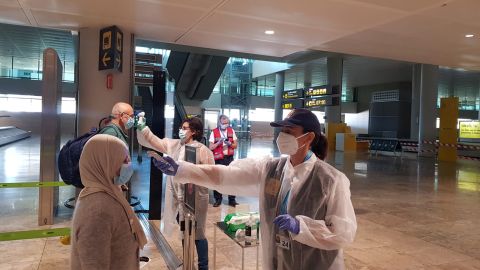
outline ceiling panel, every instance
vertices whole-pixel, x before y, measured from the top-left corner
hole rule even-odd
[[[211,8],[225,1],[226,0],[136,0],[137,2],[141,2],[154,3],[159,4],[159,3],[178,6],[182,6],[192,8],[190,7],[203,8]]]
[[[107,18],[101,18],[82,16],[45,12],[41,11],[32,12],[41,26],[68,29],[77,29],[91,27],[103,27],[114,24],[118,26],[123,30],[135,33],[140,38],[165,42],[174,42],[176,38],[182,34],[185,30],[181,29],[162,26],[158,24],[132,22],[128,24],[124,24],[121,20],[110,20]]]
[[[9,7],[15,7],[20,8],[20,6],[17,0],[0,0],[0,7],[4,7],[2,6]]]
[[[183,6],[169,5],[162,3],[155,3],[140,1],[121,1],[120,5],[118,0],[104,0],[100,1],[96,0],[68,1],[33,0],[26,0],[26,5],[34,11],[47,11],[55,13],[84,16],[88,16],[95,21],[104,21],[108,19],[113,19],[127,24],[130,22],[153,23],[180,28],[187,28],[191,26],[193,22],[199,19],[207,9],[203,8],[196,8]],[[52,19],[49,24],[59,22]]]
[[[463,49],[472,46],[480,46],[480,39],[465,38],[465,34],[470,33],[480,33],[480,26],[474,26],[457,22],[446,20],[439,18],[422,15],[414,15],[403,19],[377,27],[373,28],[376,31],[391,33],[402,37],[414,44],[415,42],[425,40],[431,43],[433,46],[449,50],[453,47],[459,49]]]
[[[183,37],[179,43],[183,45],[217,49],[231,51],[272,56],[284,56],[303,49],[301,47],[289,45],[283,45],[269,42],[252,40],[224,36],[198,31],[194,31]]]
[[[360,55],[383,58],[423,63],[427,63],[439,65],[452,65],[456,66],[460,63],[468,63],[465,61],[459,61],[458,55],[462,52],[454,48],[436,46],[431,40],[425,39],[416,40],[407,38],[389,33],[370,30],[361,33],[330,42],[318,47],[318,49]],[[348,44],[355,44],[355,46],[351,46]]]
[[[0,23],[15,24],[21,25],[25,25],[29,24],[29,22],[22,9],[20,8],[8,6],[4,6],[0,5]]]
[[[480,26],[480,1],[476,0],[456,0],[448,3],[445,7],[437,7],[423,12],[424,16],[434,17],[443,20],[453,21],[468,25]],[[480,31],[476,33],[480,35]]]
[[[281,22],[306,26],[333,31],[352,31],[392,20],[405,14],[404,12],[389,10],[383,8],[370,5],[364,5],[353,2],[343,2],[331,0],[312,1],[310,0],[299,0],[295,1],[287,0],[265,0],[261,1],[255,0],[244,0],[240,1],[229,1],[218,10],[227,11],[233,14],[238,14],[279,21]]]
[[[184,33],[184,29],[165,27],[160,25],[154,24],[150,24],[134,23],[131,31],[136,34],[136,38],[150,40],[155,41],[159,41],[171,43],[175,43],[175,40]]]
[[[75,29],[77,30],[81,28],[106,26],[110,24],[108,23],[114,24],[114,22],[110,21],[106,18],[101,18],[84,16],[65,14],[53,12],[45,11],[38,11],[36,10],[31,12],[40,26],[49,28],[66,29]]]
[[[371,4],[388,8],[394,9],[411,12],[433,6],[440,6],[447,2],[446,0],[418,0],[414,1],[392,0],[346,0],[354,2],[366,3]]]
[[[331,39],[339,34],[331,31],[314,29],[314,28],[296,26],[281,23],[231,15],[232,14],[224,14],[216,13],[205,20],[194,29],[196,30],[224,35],[271,42],[283,44],[294,45],[305,47],[309,47],[315,44]],[[264,30],[275,30],[275,35],[266,35]]]

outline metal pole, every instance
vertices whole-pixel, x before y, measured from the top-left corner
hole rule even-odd
[[[54,49],[49,48],[44,50],[43,61],[43,78],[42,101],[42,118],[40,156],[40,182],[58,181],[58,171],[56,159],[60,144],[60,119],[62,75],[62,66],[57,54]],[[39,188],[38,225],[52,225],[54,216],[58,205],[58,187],[51,187],[47,188]]]

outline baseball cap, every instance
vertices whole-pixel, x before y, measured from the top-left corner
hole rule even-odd
[[[288,114],[286,118],[280,121],[272,122],[271,121],[270,126],[275,127],[281,127],[288,126],[286,127],[298,126],[302,126],[305,131],[316,131],[321,132],[321,127],[317,117],[310,111],[306,109],[294,109]]]

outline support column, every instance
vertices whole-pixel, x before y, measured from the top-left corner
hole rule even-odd
[[[327,57],[327,80],[329,85],[335,85],[339,86],[340,93],[342,88],[343,64],[343,58],[338,56],[334,57]],[[325,107],[325,122],[329,124],[330,123],[341,123],[341,105],[337,106],[331,106]]]
[[[43,54],[43,71],[42,94],[42,115],[40,155],[40,182],[58,182],[57,154],[59,153],[60,139],[60,127],[62,80],[62,66],[56,51],[48,47]],[[45,187],[39,189],[38,225],[42,226],[54,224],[54,217],[56,213],[58,205],[58,187]]]
[[[423,141],[434,141],[436,138],[436,122],[437,114],[436,109],[438,93],[438,72],[439,74],[438,66],[432,65],[422,64],[421,67],[420,92],[419,134],[419,156],[428,156],[432,157],[436,154],[432,151],[435,149],[434,145],[428,144],[424,144]]]
[[[478,99],[480,99],[480,83],[479,81],[478,86],[479,92],[477,98]],[[478,116],[478,120],[480,120],[480,106],[479,104]]]
[[[132,42],[131,34],[123,30],[124,37],[122,50],[123,58],[123,72],[113,71],[98,71],[99,51],[99,35],[100,28],[85,28],[80,29],[79,60],[79,65],[78,110],[77,114],[78,120],[78,133],[82,134],[97,126],[100,119],[109,115],[114,104],[118,102],[125,102],[130,103],[132,90],[131,54]],[[106,84],[106,78],[109,73],[113,74],[113,89],[107,89]]]
[[[282,71],[277,73],[276,72],[275,91],[274,108],[274,112],[275,116],[274,121],[279,121],[283,119],[282,97],[284,89],[285,73],[286,72]],[[275,142],[277,138],[280,131],[279,129],[275,129],[274,132],[274,142]]]
[[[312,70],[313,68],[311,64],[307,64],[305,67],[304,72],[304,88],[307,88],[312,86]]]
[[[419,130],[419,119],[420,103],[421,69],[421,64],[414,64],[412,68],[412,90],[411,113],[411,117],[410,138],[413,140],[418,140]]]

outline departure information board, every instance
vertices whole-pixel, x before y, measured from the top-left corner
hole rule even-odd
[[[292,90],[284,91],[282,95],[282,108],[288,110],[302,108],[317,108],[327,106],[339,106],[340,100],[338,96],[339,92],[339,86],[334,86],[324,85],[322,86],[317,86],[301,89]]]
[[[324,97],[311,98],[305,99],[304,106],[306,108],[312,108],[326,106],[335,106],[339,105],[339,97],[326,96]]]
[[[283,95],[283,99],[292,99],[303,98],[304,90],[302,89],[295,89],[297,90],[292,90],[284,91]]]
[[[282,103],[282,108],[285,109],[292,109],[303,108],[304,106],[304,104],[302,99],[294,99],[290,100],[284,100]]]
[[[319,96],[326,95],[334,95],[338,94],[338,87],[334,86],[335,87],[332,87],[328,85],[324,85],[322,86],[318,86],[306,88],[304,91],[304,96],[307,97]]]

